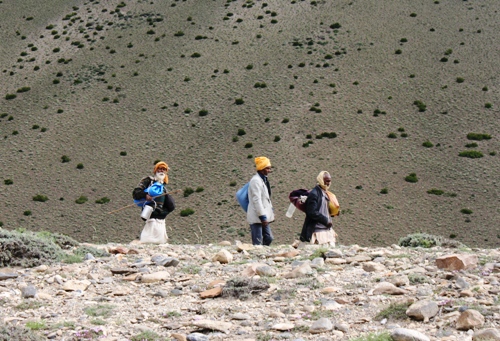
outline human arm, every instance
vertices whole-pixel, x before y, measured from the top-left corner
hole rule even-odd
[[[264,189],[262,180],[257,177],[253,177],[250,181],[248,189],[248,195],[249,199],[252,203],[252,206],[257,216],[264,226],[267,226],[268,223],[267,218],[268,220],[262,199],[263,191]]]
[[[147,193],[144,190],[150,186],[151,180],[149,177],[147,177],[141,180],[136,188],[135,187],[132,194],[133,198],[133,199],[137,200],[146,199],[147,201],[151,201],[152,197]]]

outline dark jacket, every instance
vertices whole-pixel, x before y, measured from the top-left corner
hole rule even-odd
[[[166,216],[175,209],[175,203],[171,195],[166,195],[155,199],[156,203],[156,209],[152,213],[150,219],[165,219]],[[138,185],[133,191],[132,195],[134,200],[138,200],[145,199],[147,193],[143,191],[148,188],[154,181],[154,178],[148,176],[140,181]],[[164,193],[167,193],[167,188],[168,187],[164,186]],[[154,206],[153,202],[146,205]]]
[[[327,216],[320,214],[320,208],[323,203],[323,195],[322,190],[317,184],[310,192],[305,203],[306,205],[306,211],[305,209],[306,216],[300,236],[300,240],[304,242],[310,242],[313,233],[314,233],[316,225],[318,222],[324,225],[328,224],[329,220]]]

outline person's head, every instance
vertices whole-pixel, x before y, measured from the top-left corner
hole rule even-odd
[[[267,176],[271,171],[271,164],[270,160],[266,157],[256,157],[255,160],[256,169],[257,171],[265,176]]]
[[[156,181],[165,182],[163,183],[168,183],[168,177],[167,173],[169,169],[168,165],[165,162],[161,161],[155,164],[153,171],[154,176]]]
[[[321,171],[317,177],[317,181],[320,187],[325,190],[329,189],[331,182],[331,175],[326,171]]]

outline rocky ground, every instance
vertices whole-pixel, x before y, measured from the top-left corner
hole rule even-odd
[[[83,263],[66,264],[62,263],[41,265],[35,268],[0,268],[0,313],[4,326],[27,326],[49,339],[58,340],[243,340],[366,340],[386,332],[386,337],[375,340],[500,340],[500,308],[499,304],[500,282],[500,251],[496,249],[405,248],[395,245],[384,248],[369,248],[356,245],[340,246],[329,249],[300,244],[262,247],[224,241],[216,245],[145,245],[135,242],[125,245],[92,245],[107,250],[109,257],[95,258],[89,254]]]

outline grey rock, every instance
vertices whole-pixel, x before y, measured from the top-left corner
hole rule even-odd
[[[439,312],[439,308],[436,302],[428,300],[422,300],[424,301],[419,301],[412,304],[406,311],[406,315],[414,318],[418,320],[422,320],[426,322],[432,317],[433,317]]]
[[[321,257],[317,257],[319,258],[314,258],[311,263],[311,267],[314,268],[316,268],[324,266],[324,259]]]
[[[331,331],[333,328],[332,322],[329,319],[325,318],[321,318],[319,319],[313,323],[309,330],[310,334],[316,334]]]
[[[87,260],[94,260],[95,258],[91,253],[87,253],[84,257],[85,262]]]
[[[183,295],[183,291],[178,289],[172,289],[170,292],[171,295],[175,296],[179,296]]]
[[[164,298],[169,296],[169,293],[167,291],[163,290],[159,290],[152,295],[153,296],[160,297],[164,297]]]
[[[498,329],[492,328],[488,328],[486,329],[485,329],[474,332],[473,337],[473,341],[500,341],[500,332]]]
[[[37,292],[37,288],[31,285],[29,285],[27,286],[22,288],[21,291],[21,296],[24,298],[33,298],[36,296]]]
[[[187,336],[187,340],[190,341],[209,341],[209,337],[206,335],[199,333],[192,333],[188,335]]]
[[[466,280],[461,277],[457,277],[459,278],[456,278],[456,285],[461,289],[467,289],[471,286],[470,285]]]
[[[343,331],[341,332],[347,333],[349,330],[349,325],[345,323],[335,323],[334,328],[336,330]]]
[[[295,260],[291,263],[292,269],[294,269],[301,266],[305,264],[310,264],[310,261],[308,260],[304,261],[300,260]]]
[[[256,274],[260,276],[267,277],[275,277],[277,273],[275,269],[267,265],[263,265],[265,266],[260,266],[256,268]]]
[[[0,280],[4,280],[8,279],[17,278],[18,276],[18,274],[10,273],[4,273],[0,272]]]
[[[156,255],[151,258],[151,260],[152,262],[159,266],[170,267],[176,267],[179,263],[180,261],[177,259],[172,257],[168,257],[161,255]]]
[[[323,255],[327,258],[342,258],[343,256],[343,255],[342,251],[335,249],[330,249]]]
[[[393,330],[391,334],[393,341],[430,341],[430,338],[423,334],[415,330],[408,329],[402,328],[398,328],[394,330]]]

